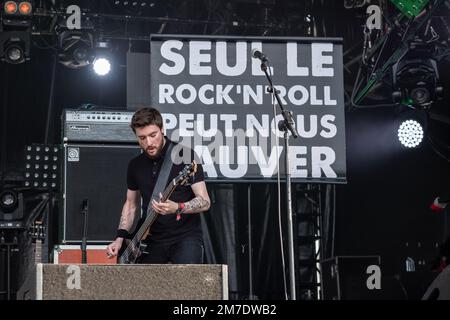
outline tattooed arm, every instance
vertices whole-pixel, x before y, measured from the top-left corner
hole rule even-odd
[[[136,211],[139,205],[140,193],[139,191],[127,190],[127,198],[124,204],[122,211],[118,229],[124,229],[128,231],[132,228]],[[109,244],[106,249],[108,257],[111,258],[117,256],[120,249],[124,240],[125,239],[121,237],[117,237],[115,241]]]
[[[130,230],[133,225],[134,220],[137,207],[138,207],[139,203],[140,194],[139,191],[127,190],[127,198],[124,204],[122,211],[118,229],[126,229],[124,230],[130,231]]]
[[[205,182],[201,181],[192,185],[191,186],[194,193],[196,197],[189,201],[184,203],[184,208],[183,213],[197,213],[207,211],[210,207],[210,199],[207,190]]]
[[[191,187],[195,195],[195,198],[189,201],[184,203],[184,208],[181,212],[187,214],[194,213],[198,213],[206,211],[210,208],[210,199],[207,190],[205,182],[201,181],[191,185]],[[166,200],[165,202],[159,202],[152,200],[152,206],[155,211],[162,215],[173,214],[178,210],[179,204],[174,202],[170,200]]]

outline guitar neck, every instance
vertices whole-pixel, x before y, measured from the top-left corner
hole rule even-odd
[[[162,195],[161,201],[166,201],[170,196],[176,187],[175,181],[172,181],[166,188],[163,192]]]
[[[35,264],[40,263],[42,263],[42,240],[36,240],[35,247]]]

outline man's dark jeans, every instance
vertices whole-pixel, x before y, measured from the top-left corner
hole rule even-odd
[[[139,258],[138,263],[143,264],[165,264],[170,262],[173,264],[203,264],[203,244],[202,240],[193,238],[187,238],[170,245],[155,245],[153,244],[148,246],[145,253]]]

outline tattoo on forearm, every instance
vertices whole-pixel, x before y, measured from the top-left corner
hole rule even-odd
[[[201,196],[197,196],[197,197],[188,202],[185,203],[185,206],[184,213],[194,213],[201,212],[205,210],[209,207],[209,202],[202,197]]]
[[[129,231],[130,227],[131,227],[129,221],[128,217],[124,215],[122,215],[120,219],[119,226],[118,230],[119,229],[124,229]]]

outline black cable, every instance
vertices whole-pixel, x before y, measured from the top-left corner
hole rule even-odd
[[[364,81],[362,78],[360,82],[358,82],[358,81],[361,75],[362,67],[360,64],[353,88],[351,97],[350,104],[349,112],[353,110],[353,108],[370,108],[391,107],[399,105],[397,104],[384,104],[364,105],[359,105],[355,104],[354,99],[361,86]],[[375,67],[378,63],[379,58],[380,58],[384,48],[385,47],[389,37],[389,34],[393,31],[391,30],[386,36],[383,44],[377,59],[377,61]],[[371,77],[375,74],[374,73],[373,71]]]
[[[398,103],[394,104],[395,103],[389,104],[384,104],[364,105],[359,105],[355,104],[354,99],[356,94],[359,90],[359,88],[363,82],[363,79],[361,79],[360,83],[356,83],[359,79],[361,71],[361,65],[358,70],[357,78],[355,79],[355,83],[352,92],[350,103],[350,107],[349,112],[353,111],[355,109],[368,109],[373,108],[390,107],[394,107],[399,105]]]
[[[43,198],[41,200],[32,210],[30,214],[27,218],[25,222],[25,227],[28,228],[32,223],[33,222],[37,220],[37,219],[42,213],[50,198],[45,196],[44,194],[40,196]]]
[[[389,37],[391,33],[392,29],[386,34],[381,50],[380,48],[380,50],[379,54],[375,63],[373,67],[373,70],[370,77],[372,77],[374,74],[374,70],[376,70],[379,60],[380,59],[386,45],[389,39]]]
[[[36,37],[41,40],[45,43],[46,46],[42,46],[35,41],[33,41],[33,45],[38,48],[44,50],[52,49],[56,50],[58,48],[58,44],[52,44],[48,43],[44,36],[39,36],[41,37]]]
[[[355,109],[366,109],[373,108],[390,107],[394,107],[399,105],[397,104],[384,104],[364,105],[359,105],[355,104],[354,100],[356,92],[360,89],[359,88],[363,82],[363,80],[361,80],[359,84],[356,84],[356,81],[359,77],[359,75],[358,75],[356,80],[355,79],[355,84],[353,88],[352,94],[350,102],[350,107],[348,111],[350,112],[354,110]],[[361,67],[360,68],[358,72],[359,73],[360,73]],[[358,88],[358,90],[355,90],[355,88]]]
[[[46,121],[45,134],[44,143],[47,144],[49,143],[50,136],[49,138],[51,127],[52,129],[51,124],[53,124],[51,117],[52,117],[54,101],[54,93],[56,76],[57,62],[58,58],[56,52],[54,54],[54,58],[52,66],[52,73],[50,87],[49,97],[47,111],[47,117]]]
[[[407,34],[408,34],[408,32],[415,19],[414,17],[410,19],[408,24],[406,30],[405,30],[401,40],[401,43],[403,43]]]
[[[362,109],[379,108],[384,108],[382,107],[390,108],[395,107],[400,105],[399,103],[395,104],[394,103],[392,104],[383,104],[365,105],[353,105],[357,108]]]
[[[357,75],[353,86],[352,93],[350,97],[350,110],[348,111],[351,111],[353,107],[357,108],[358,107],[354,104],[354,100],[356,93],[359,89],[360,85],[359,80],[361,72],[362,66],[361,68],[361,64],[358,69]],[[362,84],[362,81],[361,82]]]

